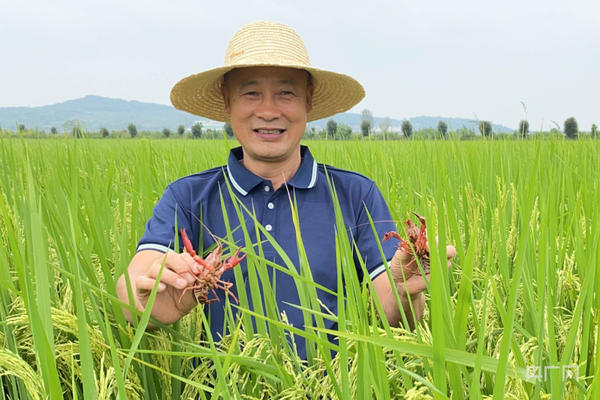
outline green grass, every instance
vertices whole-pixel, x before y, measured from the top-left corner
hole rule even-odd
[[[137,314],[135,325],[127,324],[122,314],[117,296],[114,283],[126,268],[153,207],[168,183],[182,176],[224,164],[231,141],[20,139],[0,139],[0,361],[1,399],[53,398],[280,398],[429,398],[535,398],[591,399],[600,395],[598,379],[600,284],[596,271],[600,261],[600,178],[600,142],[588,140],[499,141],[385,141],[308,142],[317,161],[360,172],[376,180],[399,226],[414,211],[427,217],[429,238],[439,236],[439,245],[431,248],[431,276],[425,317],[414,332],[388,326],[380,306],[369,293],[370,282],[358,282],[349,244],[342,229],[333,250],[338,256],[338,272],[346,277],[346,287],[337,287],[338,316],[322,311],[298,230],[299,270],[283,255],[284,265],[275,265],[263,257],[261,246],[247,247],[250,292],[239,292],[239,311],[240,319],[227,318],[233,332],[218,343],[212,339],[201,312],[193,312],[175,325],[147,332],[149,313]],[[268,288],[275,269],[290,274],[296,279],[307,328],[292,327],[281,317],[274,297],[266,290],[264,305],[256,299],[259,287]],[[546,380],[527,378],[527,366],[559,367],[577,365],[579,378],[563,380],[561,369],[549,369]],[[307,339],[308,361],[299,360],[288,337]],[[458,254],[450,269],[446,268],[444,247],[455,243]],[[332,333],[324,329],[323,319],[335,319],[341,329]],[[327,333],[338,335],[338,342],[328,342]],[[257,319],[257,331],[253,332],[251,316]],[[269,233],[257,224],[262,235],[270,239]],[[339,351],[332,359],[330,349]]]

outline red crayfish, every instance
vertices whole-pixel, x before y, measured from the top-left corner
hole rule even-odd
[[[404,281],[404,277],[409,277],[420,272],[418,264],[420,264],[425,274],[428,274],[430,270],[430,258],[426,232],[426,227],[425,218],[415,213],[413,213],[419,220],[421,224],[420,229],[409,219],[405,221],[406,228],[406,232],[408,236],[408,241],[403,239],[398,233],[394,231],[385,233],[382,241],[385,241],[393,237],[399,240],[398,248],[406,253],[406,258],[404,263],[404,276],[402,276],[395,277],[395,280]]]
[[[204,268],[197,274],[193,274],[196,279],[196,284],[185,288],[179,301],[188,290],[192,290],[194,296],[199,303],[204,304],[208,304],[220,300],[215,289],[221,289],[228,293],[238,304],[238,299],[230,290],[234,283],[223,281],[220,279],[223,273],[239,264],[247,255],[239,256],[240,248],[238,248],[234,255],[225,261],[221,260],[222,252],[222,247],[219,242],[217,246],[209,255],[206,259],[196,254],[192,245],[184,229],[180,229],[181,236],[185,249],[192,257],[196,263],[200,264]],[[209,300],[209,292],[213,293],[215,297]]]

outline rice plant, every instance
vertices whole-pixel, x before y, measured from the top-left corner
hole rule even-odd
[[[58,139],[0,139],[0,359],[1,399],[182,398],[290,399],[303,398],[465,398],[547,398],[592,399],[600,396],[597,372],[600,279],[595,275],[600,261],[599,175],[600,145],[593,141],[505,141],[307,142],[317,161],[361,172],[377,182],[399,227],[413,210],[427,218],[429,238],[439,237],[438,246],[431,244],[431,272],[425,317],[414,331],[389,326],[368,282],[358,280],[349,240],[340,229],[335,246],[338,274],[345,279],[332,294],[338,297],[337,313],[322,309],[316,294],[319,287],[313,280],[298,228],[299,267],[285,261],[279,266],[264,258],[260,243],[243,248],[247,255],[249,291],[239,290],[240,305],[227,302],[229,335],[213,339],[203,313],[199,309],[172,326],[164,326],[116,299],[115,282],[127,267],[153,206],[168,183],[180,177],[225,163],[231,141],[126,140]],[[280,312],[269,284],[275,269],[295,278],[306,323],[305,328],[291,326]],[[446,268],[445,245],[455,244],[458,254],[450,268]],[[297,358],[295,341],[307,342],[307,360]],[[243,225],[229,229],[256,229],[271,242],[270,234],[258,224]],[[133,325],[125,321],[122,306],[137,314]],[[338,330],[324,329],[324,319],[336,321]],[[239,203],[237,212],[251,217],[252,212]],[[146,329],[149,323],[159,324],[159,329]],[[238,289],[245,286],[236,275]]]

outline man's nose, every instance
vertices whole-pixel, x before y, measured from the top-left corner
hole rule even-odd
[[[256,115],[260,118],[264,120],[272,120],[277,118],[281,114],[274,95],[268,94],[264,94],[256,110]]]

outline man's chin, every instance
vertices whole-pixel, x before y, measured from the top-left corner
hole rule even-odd
[[[297,148],[290,151],[286,151],[277,149],[270,149],[263,151],[258,152],[246,153],[249,157],[256,161],[267,163],[280,163],[285,162],[289,160],[293,157],[296,152],[300,153],[300,145],[298,145]]]

